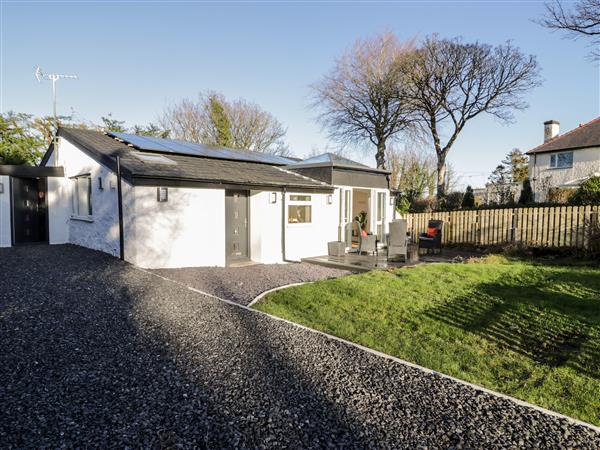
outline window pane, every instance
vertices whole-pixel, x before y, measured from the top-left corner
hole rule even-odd
[[[573,155],[572,151],[567,153],[561,153],[557,155],[557,166],[560,167],[571,167],[572,165],[573,159]]]
[[[91,194],[92,192],[92,181],[91,177],[87,177],[87,203],[88,205],[87,214],[91,216],[92,214]]]
[[[311,205],[288,205],[288,223],[311,223]]]
[[[78,200],[77,207],[77,215],[81,216],[85,214],[87,207],[86,191],[87,191],[86,187],[83,182],[85,180],[82,178],[77,178],[77,202]]]
[[[73,179],[72,181],[71,179],[72,189],[72,214],[74,215],[78,215],[78,211],[77,206],[78,202],[77,183],[77,179]]]
[[[74,208],[74,214],[80,216],[88,216],[92,214],[90,197],[91,197],[91,177],[80,177],[75,180],[76,186],[75,184]]]
[[[344,216],[346,224],[348,221],[349,223],[350,211],[351,208],[350,203],[350,192],[349,190],[345,190],[345,214]]]
[[[556,155],[551,155],[550,160],[550,166],[552,167],[556,167]]]
[[[385,193],[378,193],[377,196],[377,221],[381,221],[384,219],[385,215]]]
[[[290,201],[311,201],[311,196],[309,195],[290,195]]]

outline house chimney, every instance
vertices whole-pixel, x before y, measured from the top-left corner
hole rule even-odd
[[[554,120],[551,120],[544,122],[544,143],[547,142],[555,137],[559,135],[559,127],[560,123],[558,121]]]

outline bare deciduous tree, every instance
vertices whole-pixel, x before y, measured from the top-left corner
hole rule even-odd
[[[264,110],[259,106],[241,99],[230,101],[223,96],[213,92],[201,93],[196,101],[185,99],[165,109],[163,116],[160,120],[160,124],[165,128],[170,129],[172,138],[212,145],[217,145],[223,132],[223,122],[217,126],[211,106],[211,100],[218,99],[219,103],[223,108],[231,128],[231,147],[239,149],[256,151],[280,155],[289,155],[289,149],[283,140],[286,130],[280,122],[270,113]]]
[[[523,109],[528,106],[522,98],[525,93],[540,84],[538,65],[534,56],[527,56],[522,53],[509,42],[495,47],[479,43],[465,44],[459,39],[441,39],[435,36],[427,37],[418,50],[409,70],[411,81],[405,85],[411,89],[411,96],[418,111],[420,126],[430,134],[437,157],[437,195],[441,198],[446,194],[446,157],[467,122],[484,112],[492,115],[505,122],[513,119],[513,111]],[[442,132],[448,136],[444,143]]]
[[[590,55],[595,59],[600,59],[600,0],[581,0],[573,5],[573,9],[567,12],[560,1],[556,0],[545,4],[546,12],[545,17],[538,22],[545,27],[555,30],[563,30],[568,32],[571,37],[576,38],[584,36],[591,39],[590,45],[594,47]]]
[[[411,146],[405,146],[404,149],[398,149],[394,147],[389,147],[386,151],[386,159],[388,162],[388,169],[392,172],[391,177],[391,182],[393,187],[398,189],[411,203],[426,194],[432,194],[435,184],[436,162],[435,155],[430,152]]]
[[[178,103],[166,108],[161,119],[159,121],[160,125],[171,130],[171,137],[182,140],[200,143],[205,143],[211,139],[211,124],[209,112],[205,107],[204,96],[200,96],[198,102],[188,99],[183,99]]]
[[[225,108],[229,116],[231,124],[232,139],[235,147],[245,149],[286,156],[290,154],[289,148],[285,143],[283,139],[287,131],[279,121],[270,113],[264,110],[256,104],[248,102],[242,99],[239,99],[232,102],[225,102]]]
[[[370,142],[376,146],[376,160],[378,168],[385,168],[385,156],[386,144],[412,124],[412,110],[403,91],[404,61],[414,49],[414,40],[402,43],[391,33],[384,33],[369,39],[358,40],[350,51],[337,60],[331,72],[318,82],[311,86],[314,96],[313,106],[321,112],[319,119],[329,132],[330,137],[344,144],[362,144]]]

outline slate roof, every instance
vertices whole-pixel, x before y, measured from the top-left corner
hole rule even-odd
[[[527,154],[550,152],[563,150],[584,148],[600,146],[600,117],[595,119],[574,129],[556,137],[528,151]]]
[[[145,161],[143,155],[157,155],[157,152],[145,152],[137,150],[101,132],[90,130],[70,128],[59,128],[58,135],[64,137],[92,157],[112,170],[116,170],[116,155],[120,156],[123,176],[135,185],[152,184],[157,185],[166,184],[166,180],[192,183],[246,187],[260,187],[287,188],[315,190],[329,190],[334,189],[330,185],[272,165],[263,163],[231,160],[197,156],[190,156],[168,153],[161,153],[170,163],[166,164],[154,161]]]
[[[373,168],[333,153],[325,153],[286,166],[292,170],[300,168],[321,167],[332,167],[349,169],[386,174],[390,174],[390,171]]]

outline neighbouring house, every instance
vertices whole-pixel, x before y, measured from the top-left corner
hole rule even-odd
[[[483,187],[485,188],[473,188],[474,204],[475,206],[479,206],[484,205],[488,203],[488,192],[487,187]]]
[[[508,192],[510,196],[514,201],[518,201],[522,188],[522,183],[518,182],[512,182],[502,185],[496,185],[492,183],[486,183],[485,187],[481,188],[474,188],[473,192],[476,206],[498,204],[502,203],[502,196],[500,191]]]
[[[544,143],[528,151],[529,159],[529,175],[536,201],[548,201],[551,190],[574,189],[591,176],[600,175],[600,117],[563,134],[559,133],[559,122],[554,120],[544,122]]]
[[[367,211],[368,230],[379,234],[383,241],[394,209],[388,186],[389,173],[346,160],[331,160],[331,154],[303,161],[261,153],[213,147],[187,142],[118,133],[104,133],[90,130],[59,128],[56,146],[50,146],[39,167],[19,169],[13,166],[0,166],[0,247],[30,242],[71,243],[113,254],[142,267],[155,268],[234,265],[251,261],[263,263],[278,263],[327,254],[327,242],[339,239],[340,232],[358,211]]]

